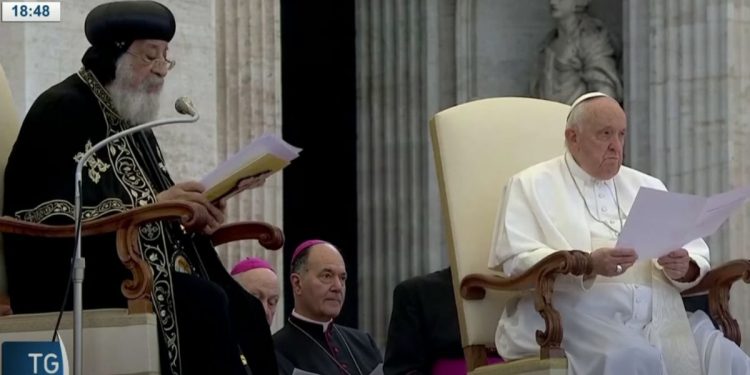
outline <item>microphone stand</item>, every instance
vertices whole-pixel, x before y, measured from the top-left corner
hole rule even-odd
[[[108,137],[96,144],[84,154],[77,164],[75,176],[75,257],[73,262],[74,272],[73,280],[74,304],[74,375],[82,375],[83,354],[82,351],[83,346],[82,297],[82,287],[84,276],[85,260],[81,255],[81,230],[82,224],[81,211],[82,201],[81,197],[82,179],[82,169],[88,159],[98,150],[112,141],[137,132],[161,125],[176,123],[190,123],[198,121],[200,116],[191,109],[184,114],[191,114],[190,118],[171,118],[149,122],[129,128],[123,131]]]

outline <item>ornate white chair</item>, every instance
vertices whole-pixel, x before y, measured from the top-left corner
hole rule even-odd
[[[205,219],[196,215],[191,205],[181,202],[169,202],[140,207],[123,213],[85,222],[82,229],[83,236],[113,232],[117,232],[117,252],[124,266],[132,272],[132,279],[122,280],[122,293],[128,300],[128,309],[105,309],[87,310],[83,311],[84,333],[84,372],[88,374],[142,374],[147,375],[160,373],[157,321],[152,306],[150,288],[153,284],[153,276],[149,266],[141,257],[138,240],[138,227],[143,224],[159,220],[188,218],[186,226],[196,225]],[[12,314],[0,317],[0,343],[8,341],[45,341],[50,340],[58,316],[57,312],[35,314]],[[20,128],[7,79],[0,64],[0,213],[2,208],[5,165]],[[283,234],[279,228],[262,222],[242,222],[223,226],[213,234],[211,240],[214,245],[245,239],[257,239],[265,249],[276,250],[283,246]],[[29,223],[5,216],[0,216],[0,234],[5,233],[45,237],[73,237],[74,226],[53,226]],[[60,327],[60,335],[66,345],[71,373],[73,354],[73,318],[71,312],[64,312]],[[0,241],[0,304],[10,302],[7,292],[2,243]],[[0,369],[3,359],[0,355]]]
[[[558,156],[563,150],[562,135],[569,106],[553,102],[521,98],[495,98],[475,101],[444,110],[433,117],[430,128],[441,194],[445,228],[448,244],[461,336],[468,368],[471,374],[497,373],[502,374],[550,373],[554,371],[568,371],[565,358],[523,360],[510,363],[487,365],[486,348],[494,348],[495,329],[506,301],[517,293],[514,289],[521,290],[533,286],[531,282],[501,291],[489,291],[480,299],[461,298],[461,282],[467,275],[490,272],[487,266],[496,217],[504,186],[510,176],[531,165]]]
[[[564,150],[563,134],[569,106],[539,99],[509,97],[478,100],[453,107],[437,113],[432,119],[430,127],[440,191],[462,342],[469,374],[566,374],[567,362],[561,343],[563,335],[559,314],[552,305],[552,287],[556,276],[560,274],[582,275],[591,269],[589,253],[575,250],[561,251],[550,255],[524,274],[511,279],[488,269],[488,258],[499,207],[503,197],[505,185],[512,175],[532,165],[561,155]],[[536,332],[541,354],[536,357],[491,365],[487,363],[486,348],[494,349],[495,331],[506,301],[518,293],[535,293],[536,307],[546,324],[546,330]],[[713,270],[698,285],[682,295],[709,292],[710,315],[718,322],[727,337],[739,343],[740,337],[736,321],[729,315],[728,304],[729,288],[740,278],[750,282],[750,261],[738,259]]]

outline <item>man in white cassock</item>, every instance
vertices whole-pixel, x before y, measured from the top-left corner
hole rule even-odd
[[[638,259],[635,249],[613,248],[639,188],[644,187],[666,190],[664,184],[656,178],[621,165],[626,128],[626,115],[616,101],[602,93],[590,93],[582,96],[572,104],[564,134],[567,150],[564,155],[528,168],[512,177],[506,187],[505,198],[499,213],[489,265],[511,276],[520,274],[548,255],[557,251],[576,249],[591,252],[593,272],[582,277],[558,276],[554,287],[553,304],[560,311],[564,334],[562,345],[568,357],[568,374],[750,374],[750,361],[745,353],[713,326],[704,312],[686,313],[679,292],[697,284],[710,268],[708,247],[702,239],[694,240],[658,259]],[[526,294],[508,303],[498,324],[495,341],[499,354],[508,360],[537,355],[540,348],[535,339],[535,331],[544,329],[544,322],[535,309],[532,295]]]

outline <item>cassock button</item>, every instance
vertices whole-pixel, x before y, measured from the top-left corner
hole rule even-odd
[[[339,353],[339,349],[338,347],[334,347],[333,349],[334,353],[338,354]]]

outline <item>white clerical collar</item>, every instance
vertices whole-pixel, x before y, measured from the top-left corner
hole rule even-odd
[[[612,180],[601,180],[594,177],[589,174],[584,170],[580,166],[575,160],[569,152],[565,152],[564,157],[566,162],[570,169],[570,173],[578,179],[582,181],[586,184],[591,184],[602,183],[606,184]]]
[[[332,319],[326,322],[322,322],[311,319],[304,316],[299,313],[298,313],[294,308],[292,312],[291,315],[298,319],[309,323],[321,325],[324,333],[325,332],[326,332],[329,326],[333,321]]]

